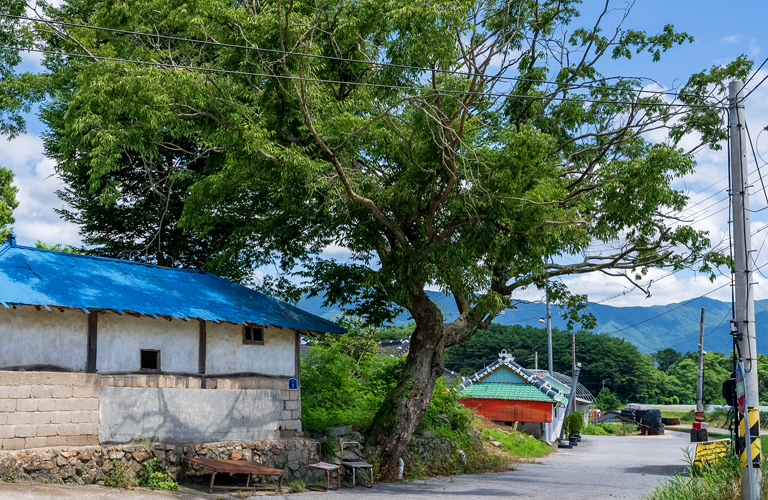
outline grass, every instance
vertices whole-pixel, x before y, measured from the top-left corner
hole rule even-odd
[[[523,458],[535,458],[547,456],[554,448],[541,441],[524,433],[519,432],[512,430],[506,430],[487,428],[482,428],[482,437],[485,443],[493,440],[501,443],[501,448],[514,457]]]
[[[651,494],[645,498],[649,500],[733,500],[741,497],[741,468],[738,460],[735,456],[730,455],[720,461],[695,470],[692,464],[694,456],[689,452],[687,456],[688,467],[686,475],[677,475],[666,480],[663,485],[653,490]],[[768,474],[768,461],[762,460],[761,467],[763,475]],[[766,498],[768,494],[768,482],[764,482],[762,498]],[[761,445],[764,450],[768,442],[768,436],[761,436]]]
[[[618,436],[625,436],[633,433],[637,431],[637,427],[634,424],[622,423],[601,422],[596,424],[591,423],[582,431],[582,435],[595,435]]]
[[[668,411],[662,410],[661,413],[662,418],[676,418],[680,419],[680,424],[690,424],[694,422],[695,412],[692,410],[688,412]]]

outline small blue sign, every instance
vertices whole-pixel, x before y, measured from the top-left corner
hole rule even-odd
[[[289,386],[289,390],[298,390],[298,383],[297,379],[293,378],[291,378],[288,380]]]

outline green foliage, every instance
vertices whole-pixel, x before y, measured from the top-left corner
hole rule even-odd
[[[585,425],[585,416],[583,412],[574,412],[565,417],[563,424],[563,428],[567,437],[571,437],[580,433],[584,429]]]
[[[622,423],[600,422],[601,423],[594,424],[590,423],[581,431],[582,435],[595,435],[618,436],[625,436],[633,433],[638,429],[634,424]]]
[[[302,422],[305,429],[321,432],[330,427],[346,425],[355,425],[364,429],[368,427],[388,392],[396,383],[405,362],[405,357],[397,358],[381,354],[376,339],[379,335],[378,330],[364,325],[361,321],[344,318],[341,323],[349,330],[345,335],[322,335],[309,350],[308,356],[302,360],[302,406]],[[425,415],[418,427],[418,432],[430,430],[437,435],[449,438],[461,446],[469,448],[468,429],[474,417],[471,411],[458,403],[458,391],[449,389],[441,377],[435,385],[431,402]]]
[[[505,431],[498,429],[482,428],[482,437],[484,441],[494,440],[500,443],[503,449],[515,457],[524,458],[533,458],[547,456],[553,449],[551,446],[529,435],[509,429]]]
[[[606,387],[601,389],[597,396],[595,401],[598,409],[604,412],[612,411],[617,410],[621,407],[621,403],[615,395],[611,392],[609,388]]]
[[[130,476],[130,472],[127,465],[118,460],[113,460],[111,469],[105,476],[104,482],[105,486],[125,489],[132,487],[134,483],[133,479]]]
[[[288,493],[302,493],[308,491],[305,484],[303,480],[299,478],[295,478],[287,481],[288,489]]]
[[[669,372],[670,368],[683,359],[683,355],[679,352],[671,348],[666,348],[651,354],[651,357],[661,371]]]
[[[24,131],[23,115],[36,102],[49,129],[44,145],[67,186],[62,192],[65,218],[80,225],[92,252],[189,267],[200,261],[208,270],[246,283],[260,265],[276,270],[259,284],[271,293],[294,300],[306,291],[378,325],[407,308],[427,341],[416,345],[423,359],[437,356],[436,349],[461,343],[511,305],[513,292],[529,286],[548,286],[553,300],[567,307],[568,325],[595,320],[584,308],[587,299],[546,278],[602,270],[605,261],[643,277],[652,267],[693,268],[714,277],[714,266],[729,263],[722,254],[710,251],[709,235],[666,216],[683,209],[688,198],[674,184],[694,169],[693,145],[679,141],[692,135],[715,149],[726,134],[718,108],[697,96],[723,90],[726,81],[747,76],[753,64],[744,57],[690,76],[679,88],[679,100],[695,107],[668,107],[664,95],[634,93],[645,81],[601,73],[612,67],[611,58],[660,57],[663,52],[692,38],[668,25],[655,35],[618,25],[613,39],[602,34],[614,29],[579,17],[578,0],[534,0],[512,6],[490,0],[397,1],[353,0],[242,3],[222,0],[139,0],[135,2],[72,0],[61,5],[41,7],[46,18],[110,28],[111,32],[71,28],[64,35],[45,24],[3,18],[0,57],[0,131],[12,135]],[[431,392],[424,370],[405,370],[401,386],[418,387],[418,391],[392,393],[383,411],[420,414]],[[665,396],[642,385],[653,377],[653,363],[643,359],[611,389],[621,398],[644,400]],[[450,327],[422,292],[427,284],[442,289],[461,305],[462,317]],[[622,250],[613,261],[603,256],[575,266],[550,263],[554,256],[590,253],[593,244],[621,241]],[[384,384],[358,397],[351,381],[336,395],[350,398],[352,420],[361,421]],[[117,30],[222,42],[231,46],[186,43],[143,44]],[[47,50],[40,74],[16,74],[22,50],[32,47]],[[373,369],[361,358],[335,368],[371,380]],[[232,46],[243,45],[277,51],[289,46],[297,53],[277,58]],[[520,77],[501,98],[492,91],[499,77]],[[380,431],[409,437],[413,422],[383,426]],[[24,1],[0,0],[4,12],[25,13]],[[321,250],[335,246],[351,250],[348,258],[338,260]],[[654,144],[643,132],[668,133],[670,141]],[[315,426],[337,418],[308,414]],[[60,52],[94,54],[93,58],[66,58]],[[482,77],[452,73],[481,67]],[[616,367],[605,366],[593,370],[608,378]],[[99,57],[142,61],[147,64],[116,63]],[[221,69],[231,73],[197,71],[190,67]],[[392,425],[412,425],[395,432]]]
[[[16,472],[8,472],[8,473],[1,475],[0,476],[0,482],[11,483],[16,483],[17,481],[17,476]]]
[[[721,460],[700,468],[693,468],[693,456],[691,450],[686,450],[688,465],[688,475],[677,474],[673,477],[668,479],[660,486],[654,489],[647,500],[729,500],[739,497],[741,471],[738,459],[730,454]]]
[[[344,425],[354,425],[366,428],[377,411],[387,392],[395,384],[405,359],[376,355],[375,330],[365,329],[361,323],[347,321],[343,324],[348,328],[348,334],[323,336],[316,346],[310,347],[308,356],[301,361],[302,403],[302,424],[305,429],[323,432],[328,427]]]
[[[77,254],[81,254],[86,253],[82,250],[66,245],[57,244],[51,245],[45,243],[38,239],[35,244],[35,248],[37,248],[55,251],[67,253]]]
[[[415,323],[408,323],[407,325],[399,326],[393,326],[380,329],[377,339],[379,341],[402,340],[408,338],[413,332],[415,328]]]
[[[9,231],[9,226],[15,222],[13,215],[13,210],[17,209],[19,202],[15,199],[19,189],[12,185],[14,175],[12,171],[6,168],[0,167],[0,239],[5,240]]]
[[[157,488],[173,491],[178,490],[178,483],[173,480],[167,471],[163,471],[155,456],[143,464],[137,475],[137,484],[142,487]]]

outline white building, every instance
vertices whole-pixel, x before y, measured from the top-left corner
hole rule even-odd
[[[300,431],[299,345],[301,333],[326,332],[339,333],[344,331],[335,324],[253,290],[201,271],[164,268],[140,263],[21,247],[11,238],[0,246],[0,439],[0,449],[127,442],[139,436],[165,442],[205,442],[229,440],[266,440]]]

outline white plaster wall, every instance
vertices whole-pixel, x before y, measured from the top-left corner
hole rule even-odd
[[[98,372],[129,371],[140,371],[140,349],[156,349],[161,351],[161,370],[165,372],[198,372],[199,325],[198,321],[184,321],[176,318],[171,321],[161,318],[156,319],[144,316],[138,318],[128,315],[122,316],[116,313],[109,312],[98,315],[97,367]]]
[[[264,345],[243,345],[243,325],[236,325],[224,323],[220,324],[206,322],[207,349],[206,368],[206,374],[218,374],[251,372],[269,375],[276,375],[293,377],[295,373],[295,331],[290,329],[264,328]]]
[[[20,306],[16,309],[0,307],[0,368],[21,365],[41,364],[62,366],[75,370],[85,370],[87,354],[87,329],[88,315],[80,311],[65,309],[63,314],[56,309],[50,311],[43,309],[37,311],[33,306]]]

